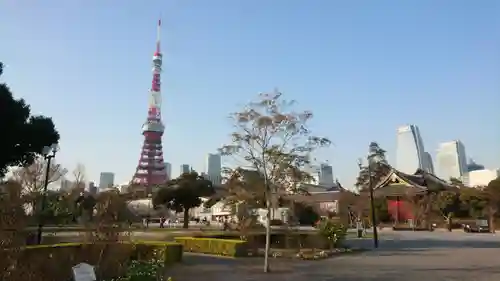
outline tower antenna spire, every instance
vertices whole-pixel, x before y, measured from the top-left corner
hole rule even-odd
[[[161,36],[161,18],[159,18],[158,23],[157,30],[156,47],[156,51],[159,55],[161,52],[160,46]]]

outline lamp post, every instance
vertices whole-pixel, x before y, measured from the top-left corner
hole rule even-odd
[[[46,207],[47,195],[47,190],[49,181],[51,162],[52,158],[54,158],[59,148],[57,144],[52,144],[49,148],[49,146],[44,147],[42,153],[44,158],[47,162],[46,166],[45,177],[42,199],[41,208],[39,217],[39,221],[37,235],[37,243],[41,245],[42,239],[42,233],[44,222],[44,212]]]
[[[149,222],[151,218],[151,202],[152,194],[150,193],[149,192],[147,196],[148,200],[148,215],[146,223],[146,227],[149,228]]]

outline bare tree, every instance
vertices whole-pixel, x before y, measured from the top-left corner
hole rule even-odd
[[[72,172],[74,180],[73,181],[73,188],[76,189],[80,189],[83,191],[85,187],[86,179],[86,173],[84,164],[78,163],[76,167]]]
[[[39,157],[30,165],[26,167],[18,168],[13,171],[12,180],[18,182],[22,187],[23,193],[28,194],[37,193],[41,193],[45,184],[46,169],[49,168],[48,184],[55,182],[61,179],[67,172],[61,165],[56,163],[52,160],[50,167],[47,167],[47,163],[43,157]]]
[[[239,112],[232,113],[231,117],[234,124],[235,131],[231,134],[232,138],[231,144],[223,146],[220,150],[222,155],[230,155],[243,166],[249,166],[260,174],[263,180],[263,195],[256,197],[265,198],[265,206],[267,210],[265,259],[264,272],[269,272],[268,260],[270,243],[270,226],[272,206],[272,202],[276,202],[276,196],[285,193],[297,192],[301,183],[312,178],[305,170],[306,165],[310,164],[312,158],[311,154],[316,148],[330,145],[330,140],[322,137],[313,136],[306,123],[314,116],[311,111],[296,112],[290,109],[295,102],[284,101],[280,92],[276,91],[269,94],[260,94],[257,100],[248,104]],[[240,171],[232,170],[237,173]]]

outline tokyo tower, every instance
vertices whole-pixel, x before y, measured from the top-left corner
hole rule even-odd
[[[161,78],[160,74],[162,70],[162,54],[160,48],[160,40],[161,20],[158,20],[156,50],[153,56],[153,66],[152,73],[153,75],[151,88],[149,92],[149,105],[147,119],[142,128],[142,132],[144,140],[138,165],[135,173],[132,179],[131,183],[135,185],[145,186],[148,193],[150,193],[153,186],[165,183],[169,179],[165,167],[162,148],[162,136],[164,132],[164,126],[161,120]]]

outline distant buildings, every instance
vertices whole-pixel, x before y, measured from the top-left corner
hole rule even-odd
[[[435,174],[435,169],[433,163],[432,157],[429,152],[425,152],[424,155],[425,165],[424,170],[430,173]]]
[[[68,180],[65,178],[61,178],[60,182],[60,186],[59,190],[64,192],[69,191],[73,188],[74,183],[72,181]]]
[[[333,185],[334,181],[333,173],[333,169],[332,166],[325,163],[324,163],[320,165],[319,170],[319,185]]]
[[[88,189],[89,193],[92,194],[96,194],[97,192],[97,187],[94,182],[89,182]]]
[[[219,154],[209,154],[207,155],[206,164],[206,177],[210,180],[211,180],[213,184],[220,184],[222,180],[221,175],[222,166],[221,161],[221,155]]]
[[[192,170],[190,166],[191,165],[186,164],[182,164],[180,167],[180,173],[181,175],[185,173],[190,173]]]
[[[172,167],[171,163],[167,162],[164,163],[165,169],[167,176],[168,179],[172,179],[173,178],[172,175]]]
[[[469,163],[467,165],[467,171],[470,172],[480,170],[484,170],[485,168],[485,166],[477,163],[472,159],[469,159]]]
[[[437,176],[445,180],[449,180],[452,178],[461,179],[468,171],[467,167],[465,147],[461,141],[457,140],[454,141],[446,142],[439,145],[438,151],[436,156]]]
[[[415,173],[418,169],[422,169],[428,171],[432,165],[432,161],[429,155],[425,152],[422,138],[419,129],[416,125],[405,125],[407,126],[402,126],[397,129],[397,137],[396,160],[396,167],[400,172],[411,174]]]
[[[481,170],[475,170],[468,173],[466,182],[463,183],[467,185],[468,186],[475,187],[480,186],[484,186],[488,185],[489,182],[499,177],[500,177],[500,170],[496,169],[496,170],[483,169]]]
[[[113,186],[114,184],[114,177],[115,177],[114,173],[110,172],[101,172],[100,174],[99,187],[99,191],[104,190]]]

